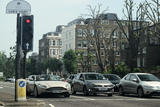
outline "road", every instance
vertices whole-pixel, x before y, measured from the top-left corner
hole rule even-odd
[[[79,93],[75,95],[71,95],[70,98],[64,98],[63,96],[47,95],[42,95],[38,98],[35,98],[31,96],[30,95],[29,99],[35,99],[41,101],[43,100],[46,104],[46,107],[158,107],[160,104],[160,97],[144,98],[137,98],[135,95],[119,96],[116,94],[111,97],[109,97],[106,95],[88,96],[83,96],[83,94],[81,93]],[[14,85],[15,84],[6,82],[4,83],[0,82],[0,92],[6,92],[14,94]],[[9,91],[11,92],[8,92]]]

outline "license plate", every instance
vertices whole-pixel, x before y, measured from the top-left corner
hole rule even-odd
[[[100,89],[100,90],[105,91],[108,89],[103,87],[101,88]]]

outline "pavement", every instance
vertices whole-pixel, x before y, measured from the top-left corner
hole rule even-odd
[[[0,107],[45,107],[45,102],[41,100],[28,99],[25,101],[18,101],[18,102],[14,100],[14,95],[12,95],[5,93],[0,92]]]

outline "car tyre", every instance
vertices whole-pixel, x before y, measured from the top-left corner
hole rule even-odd
[[[34,88],[34,97],[38,97],[39,95],[38,94],[38,90],[36,86]]]
[[[124,96],[124,92],[123,87],[119,87],[119,94],[120,96]]]
[[[70,94],[68,93],[64,93],[64,97],[67,97],[65,98],[70,97]]]
[[[76,94],[76,90],[75,92],[73,85],[71,88],[71,94]]]
[[[83,92],[85,96],[89,95],[89,93],[86,87],[87,86],[84,86],[83,91]]]
[[[144,97],[144,93],[142,88],[138,88],[137,92],[138,96],[138,97],[143,98]]]
[[[114,94],[111,93],[109,93],[108,96],[110,97]]]

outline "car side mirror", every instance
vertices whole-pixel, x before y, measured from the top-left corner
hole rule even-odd
[[[29,81],[33,81],[33,78],[29,78]]]
[[[36,81],[36,79],[33,75],[32,80],[32,81]]]
[[[80,78],[81,81],[84,81],[84,78]]]
[[[138,82],[138,80],[136,79],[132,79],[133,82]]]

